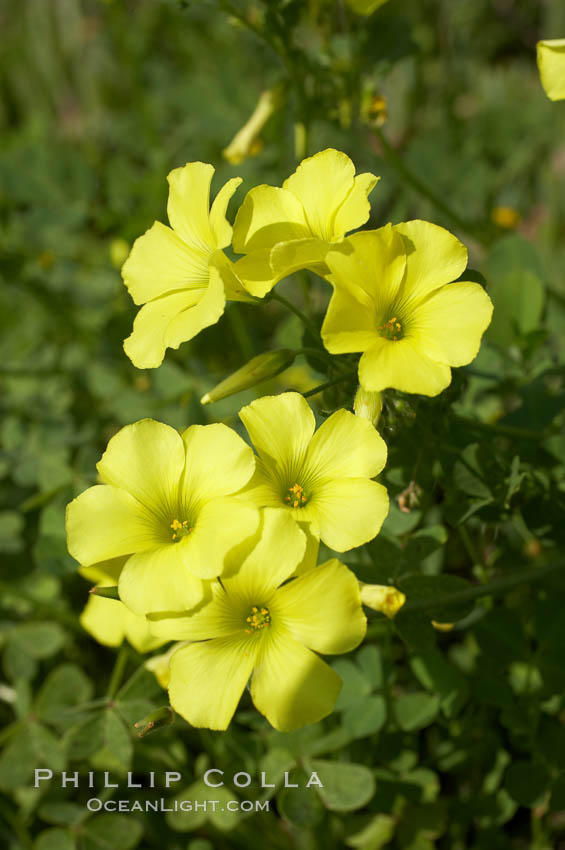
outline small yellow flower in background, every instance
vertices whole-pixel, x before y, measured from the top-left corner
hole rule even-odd
[[[519,212],[512,207],[502,205],[494,207],[491,213],[492,221],[500,227],[506,229],[515,229],[520,222],[521,218]]]
[[[373,92],[367,91],[364,95],[362,100],[360,113],[362,122],[373,127],[380,127],[384,125],[388,118],[388,106],[386,96]]]
[[[109,248],[109,254],[111,263],[115,268],[120,269],[126,260],[130,251],[130,244],[124,239],[120,237],[117,237],[111,240]]]
[[[549,99],[553,101],[565,99],[565,39],[556,39],[554,40],[542,40],[537,43],[537,61],[542,85]]]
[[[175,651],[170,660],[169,694],[172,708],[194,726],[220,730],[227,729],[250,677],[250,694],[256,707],[277,730],[288,731],[319,720],[331,713],[341,688],[341,678],[316,653],[339,654],[351,651],[361,642],[366,632],[366,619],[362,611],[358,580],[346,566],[334,559],[288,582],[304,555],[305,538],[289,515],[279,511],[265,510],[259,543],[246,558],[234,557],[226,578],[212,583],[212,600],[190,616],[152,617],[152,627],[158,636],[190,642]]]
[[[79,618],[80,624],[98,643],[108,646],[119,646],[125,638],[140,653],[148,652],[162,645],[166,640],[155,637],[150,630],[147,618],[135,614],[120,601],[91,595]],[[102,587],[115,586],[126,560],[125,558],[118,558],[88,567],[83,567],[78,571],[87,579]]]
[[[430,223],[416,220],[352,235],[325,256],[330,272],[327,278],[335,288],[322,328],[322,335],[326,348],[333,354],[363,352],[359,365],[359,380],[364,389],[375,393],[392,387],[404,392],[435,396],[448,386],[451,380],[451,367],[469,364],[478,353],[482,335],[490,323],[493,307],[489,297],[478,283],[463,281],[452,283],[466,268],[467,252],[462,243],[446,230]]]
[[[301,394],[290,392],[258,399],[242,409],[239,414],[259,455],[256,473],[241,494],[260,507],[278,508],[287,512],[310,535],[337,551],[342,552],[372,540],[379,531],[388,511],[388,496],[385,487],[371,479],[383,469],[387,454],[386,445],[371,423],[343,409],[332,414],[315,433],[315,420],[313,412]]]
[[[386,0],[346,0],[347,5],[352,9],[359,14],[368,15],[372,14],[377,9],[388,1]]]
[[[394,618],[406,601],[406,597],[404,593],[392,586],[371,585],[360,582],[360,591],[362,604],[371,609],[382,613],[390,619]]]
[[[262,149],[263,145],[259,137],[264,126],[272,116],[282,105],[284,98],[284,90],[280,85],[261,93],[254,111],[246,123],[238,132],[227,147],[222,152],[225,159],[233,165],[238,165],[248,157],[257,155]]]
[[[255,507],[231,496],[248,482],[255,468],[254,453],[235,432],[221,424],[191,426],[182,435],[167,425],[147,419],[123,428],[112,438],[97,468],[103,484],[90,487],[67,506],[67,541],[70,554],[84,567],[109,559],[127,557],[118,579],[119,598],[136,614],[143,615],[149,612],[188,610],[201,602],[206,590],[205,582],[223,573],[225,559],[230,550],[255,534],[259,524],[259,512]]]
[[[252,295],[262,297],[282,278],[296,270],[322,263],[330,244],[342,240],[346,233],[359,227],[368,220],[370,213],[368,196],[379,179],[370,173],[355,175],[355,166],[346,154],[333,149],[328,149],[304,160],[280,188],[264,185],[251,189],[237,213],[233,231],[233,247],[235,252],[248,255],[235,262],[234,271]]]
[[[167,179],[170,187],[167,211],[171,227],[156,221],[147,232],[136,240],[122,270],[124,282],[134,302],[142,306],[135,319],[132,334],[124,341],[124,351],[137,368],[155,368],[161,364],[166,348],[178,348],[182,342],[192,339],[204,328],[217,322],[224,311],[226,299],[245,300],[246,296],[231,270],[232,265],[221,249],[230,244],[232,229],[225,216],[229,200],[240,183],[240,177],[229,180],[219,192],[210,208],[209,202],[210,186],[214,170],[213,166],[198,161],[170,171]]]

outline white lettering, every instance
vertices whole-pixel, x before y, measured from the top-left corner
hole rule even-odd
[[[40,782],[46,779],[50,779],[54,776],[52,770],[48,769],[34,769],[34,787],[37,788]]]
[[[203,779],[205,784],[209,787],[220,787],[224,785],[223,781],[216,783],[209,781],[209,777],[213,774],[218,774],[223,777],[224,772],[218,769],[208,769],[204,774]]]

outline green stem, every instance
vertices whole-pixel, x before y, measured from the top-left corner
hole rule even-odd
[[[552,430],[539,431],[495,423],[485,423],[478,420],[474,420],[458,415],[453,416],[455,422],[478,431],[490,433],[495,433],[512,438],[539,441],[544,439],[551,435]]]
[[[467,530],[464,526],[459,526],[458,530],[465,549],[473,565],[481,565],[481,560],[478,552]]]
[[[313,396],[323,391],[347,380],[350,380],[357,376],[357,370],[343,374],[336,378],[317,386],[312,389],[302,393],[303,397],[306,398]]]
[[[413,189],[428,200],[460,229],[467,232],[483,241],[472,224],[463,219],[452,209],[422,181],[411,170],[386,138],[380,129],[375,127],[374,131],[381,144],[384,157],[391,167],[409,183]]]
[[[308,330],[314,339],[321,339],[320,332],[307,316],[291,302],[278,293],[271,291],[265,300],[273,300],[277,301],[283,305],[297,316]]]
[[[424,598],[408,599],[401,610],[406,613],[418,613],[436,609],[442,607],[475,600],[487,596],[495,596],[522,584],[538,581],[551,573],[565,569],[565,559],[532,569],[520,571],[511,575],[502,577],[486,584],[444,595],[438,598]]]
[[[127,657],[129,652],[127,644],[123,642],[118,653],[108,688],[107,695],[108,702],[109,701],[113,700],[119,689],[127,661]]]

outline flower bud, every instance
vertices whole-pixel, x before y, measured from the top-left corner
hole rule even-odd
[[[383,401],[381,392],[370,392],[359,386],[354,401],[353,407],[356,415],[366,419],[372,423],[376,427],[382,411]]]
[[[390,619],[394,618],[406,600],[406,596],[400,591],[392,586],[371,585],[360,582],[361,601],[363,605],[374,610],[382,613]]]
[[[203,405],[214,402],[250,388],[277,375],[289,367],[293,362],[297,353],[289,349],[279,349],[271,352],[266,352],[255,357],[203,396],[200,401]]]
[[[108,586],[96,585],[90,589],[89,593],[93,595],[110,599],[120,600],[117,586]]]
[[[167,705],[155,710],[133,725],[138,731],[138,737],[143,737],[159,728],[173,724],[175,714],[172,708]]]
[[[225,159],[232,165],[238,165],[248,157],[257,155],[262,149],[263,144],[259,137],[263,128],[272,115],[281,107],[284,97],[282,86],[277,86],[271,89],[262,92],[260,96],[254,111],[242,128],[238,131],[230,143],[222,152]]]
[[[443,623],[433,620],[432,619],[431,623],[434,628],[438,631],[443,632],[447,632],[451,631],[454,627],[454,623]]]

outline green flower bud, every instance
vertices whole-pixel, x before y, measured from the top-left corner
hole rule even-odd
[[[173,724],[175,713],[171,707],[168,705],[155,710],[133,725],[138,731],[138,737],[143,737],[159,728]]]
[[[117,586],[105,586],[97,585],[90,589],[89,593],[93,595],[116,600],[120,599]]]
[[[366,391],[363,387],[359,386],[354,401],[353,407],[356,415],[366,419],[372,423],[375,428],[381,415],[383,404],[381,392],[372,392]]]
[[[212,403],[252,387],[264,381],[274,377],[292,365],[297,353],[289,349],[279,349],[274,351],[264,353],[255,357],[203,396],[200,400],[202,404]]]

